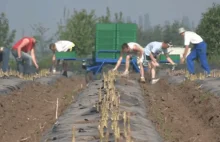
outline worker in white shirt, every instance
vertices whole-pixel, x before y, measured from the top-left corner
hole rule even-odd
[[[159,78],[155,78],[156,74],[156,67],[160,66],[159,65],[159,63],[157,61],[157,56],[161,54],[163,52],[166,57],[168,62],[172,64],[173,66],[177,66],[176,65],[173,61],[169,56],[168,54],[168,50],[167,50],[171,45],[168,41],[158,42],[159,41],[155,41],[150,43],[144,48],[145,56],[146,56],[146,60],[148,61],[148,68],[151,74],[151,84],[154,84],[159,81]]]
[[[186,55],[187,55],[190,43],[192,43],[194,46],[191,50],[190,54],[188,55],[186,61],[187,59],[187,67],[190,74],[195,74],[194,63],[194,61],[198,56],[202,67],[207,73],[208,77],[210,76],[210,68],[207,59],[207,45],[201,37],[202,36],[200,36],[194,32],[190,31],[187,31],[183,28],[179,28],[179,34],[184,38],[184,42],[185,48],[183,56],[181,59],[181,63],[183,63],[185,61]]]
[[[122,75],[125,76],[123,75],[128,75],[129,73],[130,58],[135,55],[136,56],[138,56],[141,62],[143,62],[143,58],[144,50],[142,46],[137,43],[133,42],[128,42],[130,43],[126,43],[122,44],[122,48],[121,51],[120,56],[114,69],[113,70],[113,71],[117,70],[120,65],[123,58],[123,54],[127,54],[126,59],[125,71],[124,71]],[[144,70],[143,65],[144,64],[140,63],[140,73],[141,77],[140,78],[140,82],[145,82],[144,74]]]
[[[75,44],[73,42],[65,40],[61,40],[54,43],[51,43],[49,46],[49,47],[52,51],[53,52],[52,61],[54,66],[57,66],[55,65],[59,64],[60,60],[57,60],[57,64],[56,61],[55,52],[72,52],[74,47],[75,47]],[[63,71],[62,75],[66,76],[67,78],[67,64],[64,60],[63,63]]]

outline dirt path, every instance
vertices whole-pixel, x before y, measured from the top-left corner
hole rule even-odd
[[[55,119],[56,105],[57,98],[59,98],[59,104],[58,117],[62,113],[65,108],[74,100],[74,95],[78,94],[83,88],[80,87],[85,86],[84,78],[80,77],[73,76],[73,77],[69,79],[65,78],[61,78],[54,84],[50,86],[48,85],[43,85],[39,83],[30,83],[22,89],[12,93],[10,95],[6,95],[0,96],[0,142],[39,142],[42,136],[42,133],[49,128],[55,123]]]
[[[191,82],[182,83],[181,85],[174,85],[168,84],[166,80],[160,80],[157,84],[153,85],[147,84],[143,84],[141,85],[144,91],[144,95],[146,99],[146,102],[148,110],[148,114],[150,118],[156,126],[157,130],[166,142],[220,142],[220,100],[219,98],[201,90],[199,88],[195,83]]]
[[[53,126],[45,135],[42,139],[42,142],[71,142],[74,135],[74,137],[76,142],[97,142],[102,141],[115,142],[115,131],[114,127],[118,127],[120,131],[120,142],[124,142],[127,141],[127,137],[129,134],[134,142],[163,142],[161,138],[156,131],[151,121],[147,119],[147,113],[144,100],[141,89],[137,81],[131,80],[125,80],[118,78],[117,79],[114,85],[115,85],[117,91],[120,95],[120,100],[119,107],[120,113],[118,116],[117,125],[114,123],[112,123],[115,114],[115,109],[113,105],[109,105],[112,107],[107,111],[103,112],[104,104],[98,111],[94,105],[99,101],[100,95],[100,86],[101,88],[102,101],[100,104],[105,103],[104,97],[106,99],[108,92],[110,96],[116,95],[112,92],[109,92],[107,88],[104,88],[104,81],[100,80],[93,81],[85,90],[83,90],[77,98],[77,101],[70,106],[57,121],[56,125]],[[108,119],[107,120],[107,128],[103,129],[104,134],[104,138],[100,139],[100,136],[98,126],[101,125],[104,119],[101,119],[107,114]],[[131,114],[129,118],[124,121],[125,117],[123,112],[127,112],[126,115]],[[110,98],[108,104],[111,100]],[[128,132],[131,131],[131,134]]]

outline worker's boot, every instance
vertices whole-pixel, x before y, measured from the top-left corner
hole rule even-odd
[[[141,77],[140,80],[141,83],[145,83],[146,82],[144,77]]]
[[[159,79],[153,79],[151,80],[151,84],[155,84],[161,79],[157,78]]]

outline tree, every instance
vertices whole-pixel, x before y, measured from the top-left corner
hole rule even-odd
[[[163,39],[163,34],[162,36],[163,28],[160,26],[162,25],[157,25],[153,27],[153,30],[152,37],[154,41],[162,41]]]
[[[13,42],[15,38],[16,30],[12,30],[11,33],[9,27],[9,22],[7,18],[6,17],[5,13],[1,13],[0,18],[0,46],[9,47],[13,46],[11,45]]]
[[[220,21],[220,4],[216,4],[214,3],[212,7],[207,10],[208,11],[202,14],[202,18],[197,28],[196,32],[203,37],[203,39],[207,42],[208,46],[208,54],[210,55],[214,55],[218,56],[220,53],[220,27],[219,29]]]
[[[170,40],[172,40],[172,26],[169,21],[165,21],[165,24],[163,28],[163,39]]]
[[[97,19],[95,15],[95,11],[93,10],[89,12],[87,12],[84,8],[83,10],[79,11],[74,10],[74,13],[68,18],[67,18],[65,22],[67,24],[61,25],[59,23],[59,39],[62,40],[68,40],[74,42],[77,46],[76,51],[77,55],[81,56],[90,54],[94,45],[95,33],[95,26]]]
[[[143,27],[138,27],[137,36],[137,42],[142,45],[146,45],[146,42],[147,44],[149,40],[150,40],[148,36],[152,34],[148,32],[145,32],[143,29]]]
[[[123,13],[121,12],[113,14],[115,15],[114,23],[123,23],[124,21],[123,17]]]
[[[178,30],[181,26],[182,28],[182,24],[178,21],[176,20],[172,23],[170,31],[171,37],[172,44],[174,44],[176,46],[182,46],[183,44],[183,40],[181,36],[179,35]]]
[[[106,10],[106,15],[104,16],[99,17],[98,20],[99,23],[112,23],[111,18],[111,13],[109,7],[107,7]]]

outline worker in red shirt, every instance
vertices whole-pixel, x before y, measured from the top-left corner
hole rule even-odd
[[[36,42],[35,38],[31,37],[24,37],[18,41],[12,48],[12,54],[15,58],[17,63],[17,68],[20,74],[21,75],[26,74],[24,73],[31,74],[32,60],[37,70],[39,67],[36,60],[35,51],[35,46]],[[29,53],[31,54],[28,54]]]

